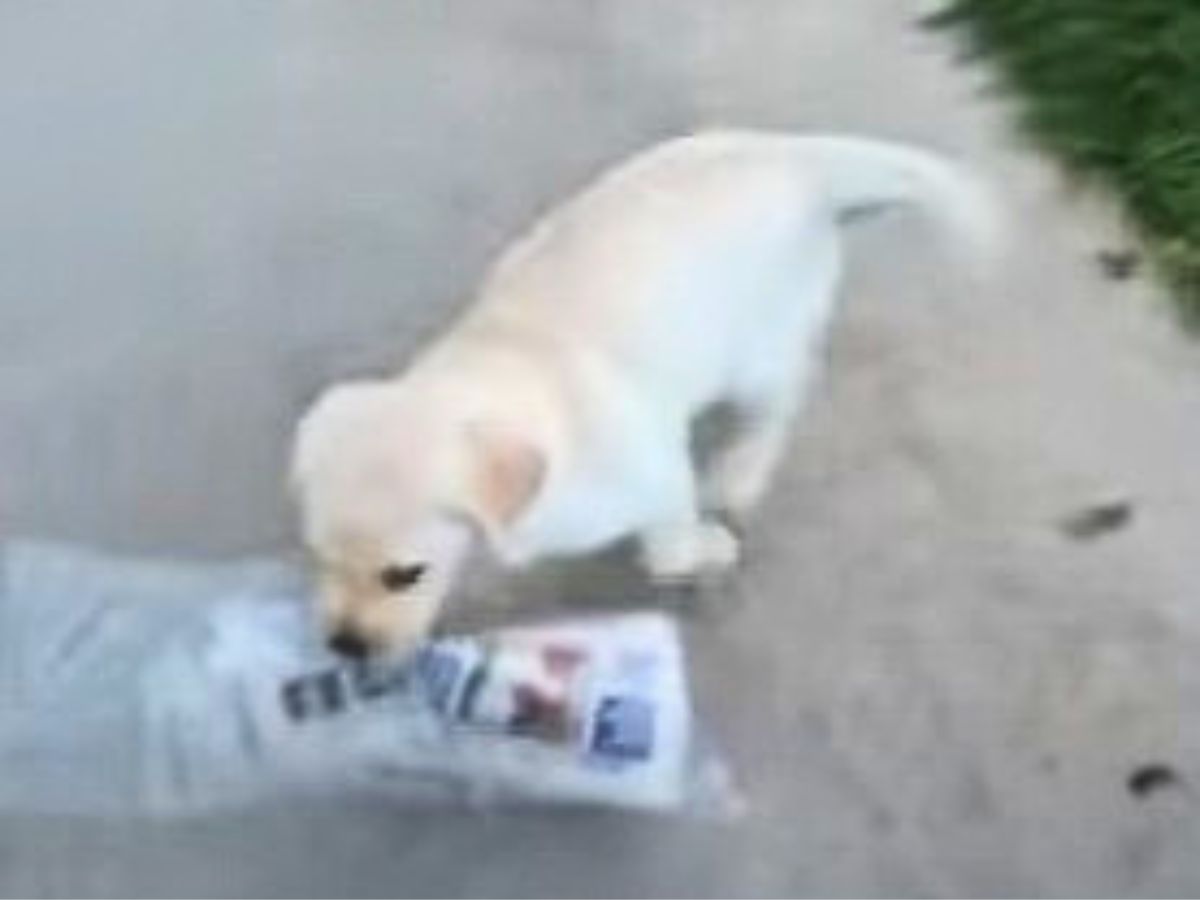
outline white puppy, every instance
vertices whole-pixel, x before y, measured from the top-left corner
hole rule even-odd
[[[344,652],[403,651],[426,633],[477,538],[505,563],[516,566],[549,555],[588,552],[628,535],[637,535],[645,567],[655,579],[679,579],[734,566],[740,553],[737,538],[713,513],[744,516],[764,494],[818,359],[834,304],[840,266],[840,222],[856,211],[903,202],[915,202],[962,238],[985,240],[988,208],[971,182],[944,160],[914,148],[860,139],[752,133],[711,133],[667,142],[622,165],[541,221],[499,260],[472,307],[445,336],[395,379],[338,385],[325,394],[299,425],[293,468],[307,540],[321,573],[321,613],[334,647]],[[689,451],[689,430],[698,413],[722,400],[740,411],[740,424],[709,470],[697,476]]]

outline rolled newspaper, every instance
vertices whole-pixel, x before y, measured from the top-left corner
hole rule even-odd
[[[126,559],[60,545],[11,543],[0,548],[0,812],[193,815],[317,793],[335,800],[355,791],[407,806],[537,802],[585,804],[720,815],[738,809],[719,757],[706,749],[692,716],[681,637],[672,618],[651,612],[498,631],[431,642],[405,662],[356,666],[331,659],[309,619],[310,587],[301,570],[269,560],[210,565]]]
[[[407,802],[493,804],[528,802],[602,805],[662,811],[729,812],[734,798],[722,765],[698,742],[687,687],[683,652],[677,625],[661,613],[645,613],[511,629],[433,641],[402,662],[312,664],[311,656],[269,659],[251,633],[267,634],[266,622],[227,617],[210,648],[210,683],[222,683],[224,700],[209,692],[200,709],[180,705],[182,693],[162,690],[172,722],[156,731],[174,735],[179,751],[156,755],[171,764],[159,774],[157,795],[172,805],[196,806],[238,787],[271,785],[288,791],[357,789]],[[222,735],[213,729],[218,702],[231,713]]]

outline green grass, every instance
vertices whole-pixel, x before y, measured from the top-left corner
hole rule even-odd
[[[948,9],[929,20],[933,26],[954,28],[964,34],[971,51],[998,64],[1003,84],[1018,97],[1021,120],[1030,133],[1080,177],[1112,188],[1144,238],[1148,251],[1166,278],[1186,322],[1200,326],[1200,0],[952,0]]]

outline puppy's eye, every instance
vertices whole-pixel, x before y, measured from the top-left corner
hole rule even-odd
[[[379,577],[380,582],[385,589],[390,592],[398,592],[412,587],[418,583],[425,573],[427,567],[423,564],[413,564],[411,565],[390,565],[381,570]]]

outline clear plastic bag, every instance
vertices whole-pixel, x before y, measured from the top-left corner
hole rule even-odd
[[[643,613],[498,631],[432,642],[404,664],[347,665],[332,659],[314,644],[306,619],[303,580],[285,566],[267,562],[214,566],[146,564],[43,545],[20,544],[6,549],[0,616],[0,809],[48,812],[189,814],[243,806],[268,799],[364,791],[413,805],[583,804],[723,816],[739,806],[723,764],[699,741],[688,696],[684,656],[677,627],[666,615]]]

